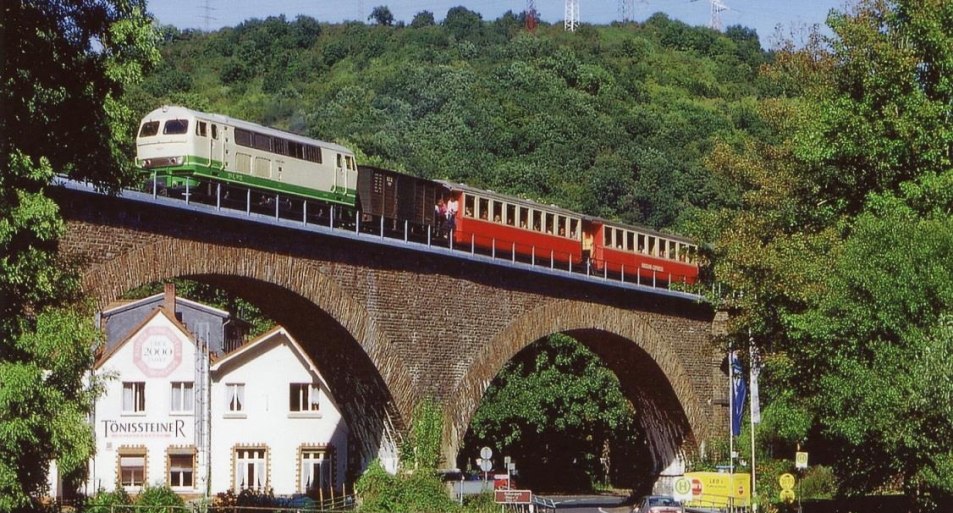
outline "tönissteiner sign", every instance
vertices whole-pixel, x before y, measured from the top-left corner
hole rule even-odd
[[[186,438],[187,436],[185,429],[187,424],[184,419],[175,419],[167,421],[150,421],[140,420],[128,421],[102,420],[104,437],[126,437],[145,438],[153,437]]]

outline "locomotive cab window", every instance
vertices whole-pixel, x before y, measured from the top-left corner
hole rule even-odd
[[[163,135],[171,135],[184,134],[188,132],[188,119],[170,119],[165,121],[163,128]]]
[[[159,127],[159,121],[152,121],[143,123],[139,133],[139,137],[149,137],[157,135]]]
[[[207,137],[207,123],[203,121],[197,121],[195,128],[195,135],[202,137]]]

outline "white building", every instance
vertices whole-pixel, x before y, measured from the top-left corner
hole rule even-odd
[[[175,290],[167,286],[162,306],[155,308],[155,298],[141,299],[153,309],[120,340],[107,340],[107,350],[96,363],[95,374],[106,379],[104,395],[97,401],[93,421],[97,452],[90,465],[87,493],[114,489],[117,484],[134,494],[145,484],[167,485],[187,498],[246,488],[270,489],[277,496],[341,488],[347,459],[347,429],[327,386],[308,355],[283,328],[278,328],[225,354],[210,348],[206,340],[195,337],[177,317]],[[188,302],[192,310],[198,309],[197,303]],[[123,307],[125,312],[135,312],[135,308]]]

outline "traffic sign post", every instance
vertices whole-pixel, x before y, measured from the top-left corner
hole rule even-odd
[[[692,498],[692,484],[691,480],[685,477],[680,477],[675,480],[673,487],[674,492],[673,497],[676,501],[683,502],[689,502]]]
[[[799,470],[807,469],[808,465],[808,452],[796,452],[795,461],[795,468]]]

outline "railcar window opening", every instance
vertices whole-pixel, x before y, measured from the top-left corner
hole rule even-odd
[[[474,196],[467,194],[464,198],[464,203],[465,209],[464,216],[472,218],[475,216],[474,201]]]
[[[253,133],[253,148],[263,151],[273,151],[271,137],[266,135],[257,133]]]
[[[633,252],[635,248],[635,242],[634,244],[635,236],[634,232],[628,231],[626,233],[626,251]]]
[[[526,207],[518,207],[519,215],[519,226],[523,229],[527,229],[529,225],[529,209]]]
[[[142,124],[141,129],[140,127],[139,137],[149,137],[154,136],[158,134],[159,125],[159,121],[150,121]]]
[[[549,234],[553,234],[554,216],[552,213],[544,212],[544,223],[545,233]]]
[[[646,249],[646,237],[644,234],[638,233],[636,238],[637,242],[637,251],[640,253],[645,253]]]
[[[612,229],[608,227],[604,227],[603,229],[604,247],[612,247]]]
[[[355,162],[353,156],[346,156],[345,159],[347,165],[347,169],[352,171],[356,171],[356,167],[354,163]]]
[[[248,147],[253,147],[252,141],[253,139],[252,132],[244,129],[239,128],[235,128],[234,133],[234,138],[237,145]]]
[[[493,210],[494,222],[502,224],[503,221],[504,207],[503,203],[499,201],[493,201]]]
[[[580,222],[576,219],[570,219],[570,234],[571,238],[579,240],[578,239],[578,222]]]
[[[506,204],[506,210],[505,221],[507,225],[513,226],[515,223],[516,213],[515,215],[516,209],[515,205],[511,204]]]
[[[616,249],[623,249],[623,229],[615,229],[614,240],[615,245]]]
[[[656,241],[655,237],[649,236],[648,238],[648,242],[647,249],[648,247],[648,252],[647,254],[654,256],[656,253],[655,249],[656,247]]]
[[[486,198],[478,198],[478,207],[477,214],[481,220],[488,220],[489,212],[489,200]]]
[[[163,135],[176,135],[188,133],[188,119],[167,119],[163,126]]]
[[[195,135],[202,137],[207,137],[207,123],[203,121],[197,121],[195,129]]]
[[[677,247],[675,242],[673,241],[669,241],[668,246],[668,258],[672,260],[676,260],[676,249]]]
[[[541,232],[542,219],[543,215],[541,211],[536,210],[532,210],[533,227],[532,229],[538,232]]]

